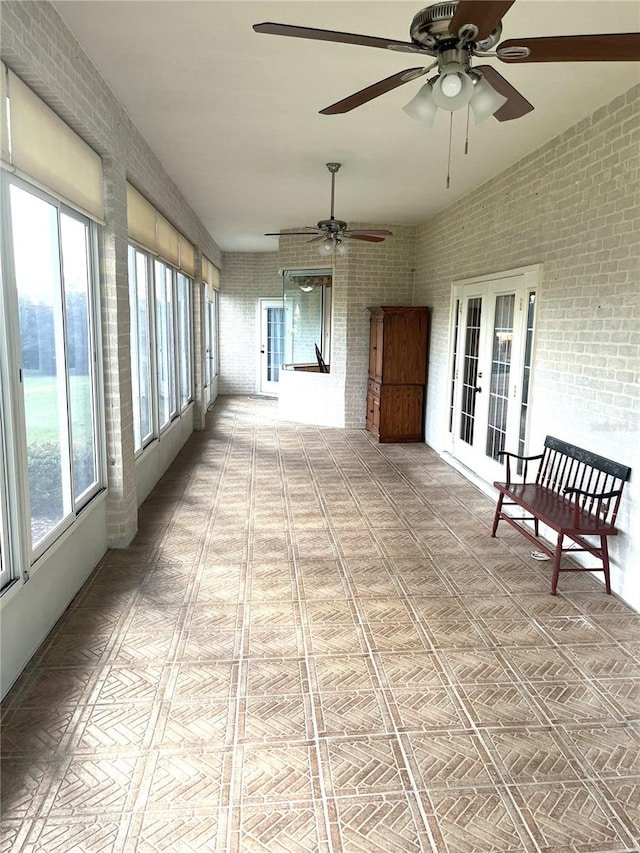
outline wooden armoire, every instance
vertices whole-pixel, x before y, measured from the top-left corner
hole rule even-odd
[[[369,431],[381,442],[418,442],[424,439],[424,393],[426,378],[429,308],[393,305],[370,307],[370,334],[366,424]]]

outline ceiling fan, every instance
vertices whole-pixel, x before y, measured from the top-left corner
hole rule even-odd
[[[391,231],[383,229],[350,230],[346,221],[336,219],[334,215],[335,183],[335,177],[342,164],[333,162],[325,164],[331,175],[331,203],[329,219],[319,221],[316,227],[306,226],[301,231],[288,231],[268,233],[264,236],[312,236],[307,242],[320,242],[319,253],[323,255],[330,255],[336,248],[338,253],[344,255],[349,251],[344,239],[352,239],[375,243],[382,242],[387,236],[393,236]]]
[[[435,61],[426,67],[418,67],[399,72],[367,87],[321,110],[321,114],[330,115],[348,112],[393,89],[427,74],[437,66],[438,74],[428,81],[404,109],[412,117],[432,126],[438,107],[452,112],[469,105],[477,124],[492,115],[501,122],[519,118],[534,110],[533,105],[490,65],[472,66],[473,57],[495,57],[504,62],[640,61],[640,33],[577,35],[526,38],[499,42],[502,34],[502,18],[516,0],[451,0],[426,7],[416,14],[411,25],[409,42],[335,31],[269,22],[254,25],[255,32],[379,48],[434,57]]]

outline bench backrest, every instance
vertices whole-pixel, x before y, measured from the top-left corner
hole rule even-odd
[[[536,480],[538,484],[554,491],[569,503],[576,503],[586,512],[600,517],[613,525],[616,519],[620,501],[620,494],[609,499],[601,500],[576,494],[564,495],[565,489],[576,488],[588,492],[605,493],[622,490],[624,483],[629,479],[631,468],[551,436],[547,436],[544,445],[545,449]]]

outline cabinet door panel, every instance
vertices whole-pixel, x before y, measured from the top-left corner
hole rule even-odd
[[[383,381],[401,384],[424,384],[426,377],[427,325],[427,311],[419,312],[392,314],[386,318],[384,333],[384,356]]]
[[[421,441],[423,436],[423,386],[414,385],[382,385],[380,401],[380,440],[389,442],[396,441]]]

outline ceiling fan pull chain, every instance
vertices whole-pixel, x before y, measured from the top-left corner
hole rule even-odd
[[[452,130],[453,116],[453,112],[450,112],[450,123],[449,134],[448,157],[446,187],[448,190],[450,187],[450,170],[451,160],[452,138]]]
[[[470,102],[467,106],[466,127],[465,145],[465,149],[464,151],[465,155],[468,155],[469,147],[469,131],[470,109]]]

